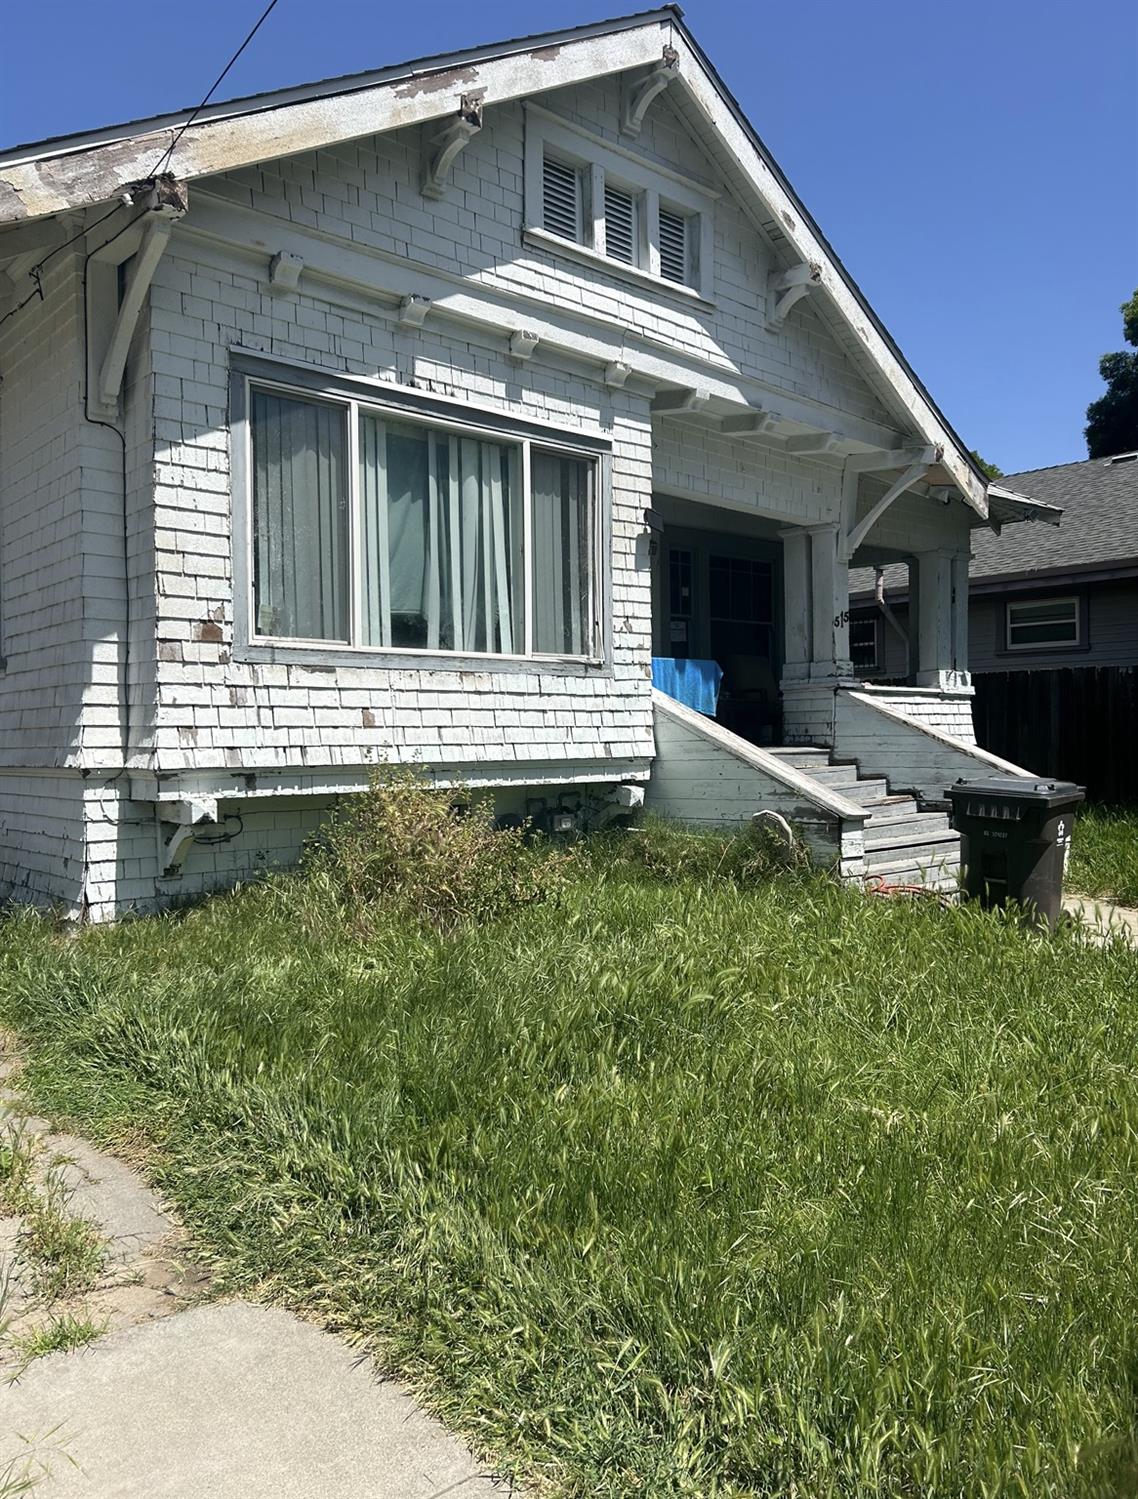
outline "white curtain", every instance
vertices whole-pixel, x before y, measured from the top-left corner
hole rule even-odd
[[[438,433],[362,413],[360,443],[362,514],[362,611],[365,642],[372,645],[510,654],[522,650],[517,599],[520,577],[521,519],[516,450],[503,444]]]
[[[254,388],[251,408],[254,484],[254,626],[257,634],[300,639],[348,640],[348,599],[349,518],[345,469],[344,410],[331,404],[286,397]]]
[[[534,448],[531,460],[532,514],[532,578],[533,650],[541,653],[585,655],[593,650],[592,559],[593,520],[590,466],[587,462]]]

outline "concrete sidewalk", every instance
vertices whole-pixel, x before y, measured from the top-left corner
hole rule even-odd
[[[0,1465],[22,1449],[21,1437],[43,1439],[48,1474],[34,1490],[45,1499],[443,1499],[504,1499],[507,1490],[492,1483],[461,1445],[393,1383],[378,1383],[369,1364],[336,1339],[280,1310],[242,1303],[198,1307],[109,1336],[90,1348],[40,1359],[0,1394]]]
[[[509,1489],[493,1482],[460,1441],[418,1407],[405,1388],[378,1379],[370,1359],[285,1311],[247,1303],[202,1304],[209,1284],[177,1219],[134,1170],[80,1139],[55,1133],[48,1122],[25,1115],[17,1095],[0,1086],[0,1142],[32,1141],[35,1191],[50,1194],[68,1217],[88,1220],[103,1248],[103,1267],[89,1284],[63,1298],[43,1292],[19,1212],[0,1221],[0,1485],[34,1477],[33,1499],[443,1499],[503,1499]],[[20,1340],[70,1314],[107,1328],[102,1337],[82,1348],[49,1354],[22,1365]]]
[[[1100,899],[1065,894],[1063,898],[1063,911],[1078,918],[1090,931],[1095,940],[1105,943],[1115,936],[1138,948],[1138,910],[1113,904]]]

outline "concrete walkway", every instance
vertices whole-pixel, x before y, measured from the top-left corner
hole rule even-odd
[[[419,1499],[477,1499],[506,1493],[483,1476],[466,1450],[395,1385],[377,1383],[369,1365],[337,1339],[280,1310],[239,1303],[203,1306],[108,1337],[90,1348],[38,1360],[0,1396],[0,1427],[7,1435],[0,1460],[21,1449],[21,1437],[39,1438],[51,1474],[33,1491],[45,1499]]]
[[[1090,931],[1096,941],[1105,942],[1118,937],[1138,948],[1138,910],[1097,899],[1066,894],[1063,899],[1063,909],[1080,920]]]
[[[209,1280],[193,1263],[191,1247],[171,1212],[130,1168],[79,1139],[52,1133],[48,1122],[21,1115],[15,1095],[0,1088],[0,1140],[33,1142],[36,1191],[94,1226],[104,1248],[103,1268],[82,1292],[48,1301],[25,1237],[26,1216],[0,1217],[0,1473],[0,1493],[12,1479],[33,1478],[33,1499],[306,1499],[504,1499],[508,1489],[494,1483],[461,1442],[419,1408],[405,1388],[376,1378],[371,1361],[332,1336],[281,1310],[245,1303],[205,1304]],[[23,1362],[20,1339],[49,1328],[64,1315],[90,1319],[107,1331],[87,1346]]]

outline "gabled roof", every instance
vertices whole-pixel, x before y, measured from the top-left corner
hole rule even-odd
[[[988,515],[987,485],[968,453],[844,267],[672,5],[599,23],[423,59],[379,70],[61,138],[0,153],[0,227],[111,201],[131,184],[150,179],[159,165],[184,181],[456,114],[463,94],[479,93],[484,107],[606,75],[658,68],[666,59],[687,104],[728,155],[746,189],[761,206],[787,264],[809,267],[830,316],[842,326],[848,347],[909,434],[943,453],[939,470],[981,517]]]

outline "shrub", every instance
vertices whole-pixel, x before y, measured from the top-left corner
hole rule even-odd
[[[410,914],[443,929],[484,922],[550,897],[561,885],[568,856],[532,843],[530,826],[497,827],[491,804],[485,799],[464,803],[451,791],[434,788],[413,770],[385,770],[374,772],[367,792],[342,804],[307,853],[306,868],[327,878],[356,917],[366,922],[383,913]]]

